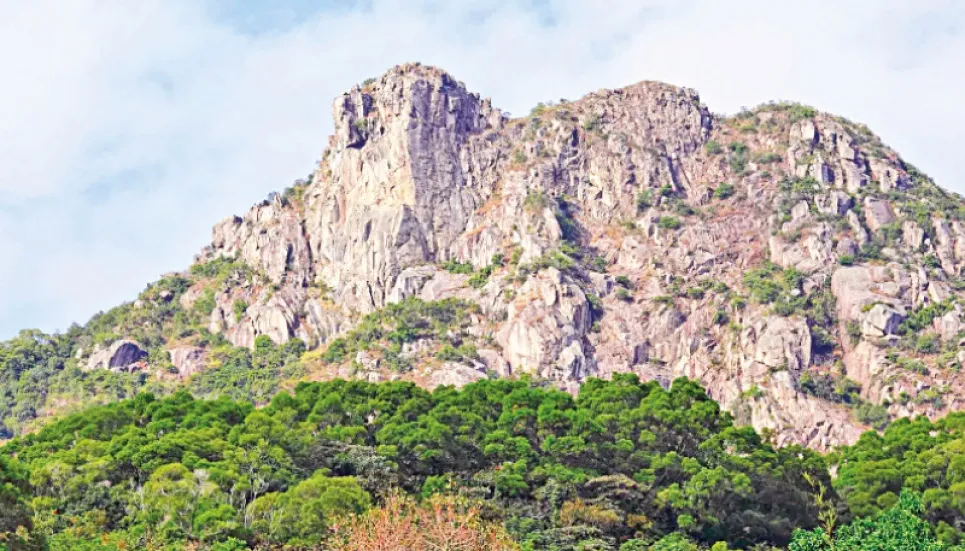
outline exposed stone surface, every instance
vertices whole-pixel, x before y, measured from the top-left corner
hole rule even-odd
[[[330,375],[372,380],[410,379],[424,385],[461,384],[486,376],[534,375],[574,391],[586,377],[630,373],[667,384],[680,375],[695,378],[742,422],[773,430],[778,443],[799,443],[822,449],[854,440],[865,428],[846,406],[806,393],[802,376],[848,377],[860,386],[863,400],[886,404],[893,415],[938,414],[961,403],[965,382],[935,357],[925,357],[933,376],[900,369],[894,355],[912,356],[903,324],[927,306],[943,305],[925,329],[954,349],[962,329],[958,279],[965,260],[965,230],[952,210],[934,201],[942,194],[863,127],[832,116],[777,104],[730,119],[715,118],[692,90],[651,82],[597,92],[513,120],[439,69],[409,63],[338,97],[333,104],[334,133],[310,181],[219,223],[197,262],[229,257],[252,267],[247,277],[199,283],[180,297],[181,307],[190,308],[214,292],[208,330],[249,348],[261,334],[280,344],[297,337],[313,349],[352,329],[365,314],[406,299],[439,300],[456,297],[479,305],[465,333],[444,338],[475,343],[479,357],[456,362],[431,360],[440,343],[430,339],[404,343],[400,355],[416,364],[409,373],[392,372],[378,351],[365,351],[332,368]],[[769,262],[785,270],[778,280],[780,300],[756,301],[744,277]],[[901,391],[915,397],[925,385],[947,385],[950,394],[944,409],[913,401],[899,404]],[[178,349],[175,365],[184,375],[204,363],[198,349]],[[476,274],[453,273],[442,266],[447,260],[471,265]],[[946,354],[942,362],[957,361],[958,354]]]
[[[882,227],[895,221],[895,217],[888,202],[883,200],[870,198],[866,198],[864,205],[864,213],[868,226],[871,231],[876,231]]]
[[[116,371],[130,371],[139,367],[139,363],[146,359],[148,355],[137,342],[131,340],[123,339],[114,342],[106,347],[96,347],[89,358],[87,364],[87,370],[100,369],[108,369]]]
[[[170,356],[172,365],[177,369],[179,377],[186,378],[202,370],[206,366],[207,360],[206,350],[204,348],[195,346],[181,346],[168,349]]]
[[[433,387],[437,386],[450,385],[457,387],[461,387],[467,384],[487,377],[485,373],[479,370],[460,363],[447,362],[431,374],[428,381],[429,386]]]

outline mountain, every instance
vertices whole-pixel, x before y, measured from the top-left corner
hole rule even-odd
[[[333,102],[335,131],[310,177],[214,227],[211,241],[187,271],[165,275],[134,300],[56,336],[27,331],[0,347],[0,430],[7,436],[30,430],[48,416],[94,402],[113,401],[144,389],[165,392],[184,386],[201,395],[225,394],[262,403],[278,390],[305,379],[411,380],[428,387],[495,377],[532,377],[574,392],[585,379],[631,372],[666,386],[679,375],[693,378],[740,423],[753,425],[779,444],[799,443],[819,450],[854,442],[868,427],[881,428],[895,418],[925,414],[933,418],[962,407],[965,396],[961,273],[965,263],[965,203],[899,157],[864,126],[796,104],[772,103],[728,117],[714,115],[692,90],[651,82],[592,93],[579,100],[540,104],[525,117],[511,118],[440,69],[408,63],[353,88]]]

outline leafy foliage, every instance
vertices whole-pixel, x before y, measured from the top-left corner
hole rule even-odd
[[[34,523],[55,541],[72,543],[70,534],[98,533],[139,548],[190,541],[203,546],[280,543],[303,549],[327,540],[338,516],[364,510],[393,486],[411,495],[456,494],[475,501],[487,515],[496,515],[525,548],[546,549],[595,541],[615,546],[635,538],[656,541],[677,531],[698,544],[726,541],[735,546],[788,543],[793,526],[814,527],[815,519],[803,473],[830,483],[823,460],[813,452],[795,447],[774,450],[750,428],[740,428],[694,383],[681,378],[668,389],[621,374],[612,381],[589,380],[575,397],[525,381],[481,381],[457,390],[447,386],[430,393],[408,383],[373,384],[341,381],[299,384],[294,395],[279,394],[262,410],[229,399],[195,400],[183,391],[161,400],[147,394],[71,416],[9,443],[2,453],[18,455],[33,480]],[[363,517],[347,522],[362,532],[372,527]],[[472,509],[454,508],[448,512],[457,517]]]
[[[851,511],[860,516],[874,515],[892,506],[904,490],[921,493],[925,518],[945,533],[953,526],[961,526],[965,518],[965,503],[962,499],[962,490],[965,486],[965,433],[965,414],[953,413],[943,420],[932,422],[925,418],[896,420],[881,434],[871,432],[864,434],[856,444],[841,450],[839,460],[839,475],[835,482],[835,486],[847,502]]]
[[[389,304],[386,308],[366,315],[356,328],[343,337],[333,340],[322,355],[324,361],[332,363],[343,361],[361,350],[378,349],[384,352],[399,353],[402,344],[429,337],[444,341],[448,339],[450,331],[463,329],[468,326],[470,315],[478,311],[478,306],[463,300],[451,298],[433,302],[411,297],[397,303]]]
[[[789,547],[789,551],[942,551],[949,548],[936,539],[930,526],[922,517],[922,503],[918,497],[909,493],[903,493],[895,505],[873,517],[861,519],[842,527],[832,535],[819,528],[811,532],[797,531]]]

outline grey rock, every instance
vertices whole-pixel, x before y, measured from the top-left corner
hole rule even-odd
[[[867,313],[862,323],[861,327],[863,335],[874,337],[882,337],[886,335],[893,335],[897,333],[899,326],[904,319],[904,315],[890,306],[879,303],[873,306]]]
[[[890,224],[896,220],[890,204],[888,201],[867,197],[864,203],[864,214],[869,228],[873,233],[883,226]]]
[[[826,194],[816,197],[815,201],[818,212],[823,214],[839,216],[844,215],[853,205],[853,201],[849,195],[840,191],[832,191]]]
[[[173,366],[177,369],[179,377],[183,378],[187,378],[199,372],[205,368],[207,364],[207,353],[205,349],[197,346],[179,346],[168,350]]]
[[[147,358],[148,354],[137,342],[131,340],[123,339],[114,342],[105,348],[101,347],[95,348],[87,363],[87,370],[102,369],[109,369],[115,371],[130,371],[138,368],[140,363]]]

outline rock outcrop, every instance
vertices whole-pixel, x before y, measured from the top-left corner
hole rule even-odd
[[[179,346],[169,349],[169,352],[172,364],[177,371],[178,376],[184,380],[206,368],[207,358],[206,349],[196,346]]]
[[[856,397],[835,390],[858,385],[863,405],[884,408],[890,415],[941,414],[965,398],[965,383],[955,370],[963,327],[959,293],[965,250],[961,203],[904,162],[864,127],[799,105],[772,104],[728,118],[714,117],[694,91],[653,82],[595,92],[577,101],[538,106],[529,116],[513,119],[439,69],[409,63],[342,95],[333,102],[334,132],[312,178],[216,226],[197,265],[228,259],[251,268],[244,277],[201,281],[181,296],[182,307],[212,295],[208,330],[249,348],[261,334],[280,344],[297,337],[314,350],[350,330],[367,314],[401,301],[459,299],[479,306],[468,329],[392,353],[419,363],[410,373],[390,373],[378,352],[348,357],[332,373],[369,379],[409,377],[424,384],[461,384],[488,375],[531,375],[574,391],[585,378],[629,372],[667,384],[677,376],[694,377],[741,421],[772,431],[776,441],[825,448],[855,439],[867,426],[855,415]],[[471,343],[479,351],[473,359],[431,361],[434,349],[448,344]],[[172,351],[172,362],[185,377],[202,366],[203,352],[192,348]],[[917,399],[923,387],[946,391],[946,401]]]
[[[138,343],[131,340],[123,339],[114,342],[106,347],[96,347],[91,354],[86,364],[87,370],[100,369],[107,369],[117,371],[129,371],[143,367],[142,361],[147,358],[148,354]]]

